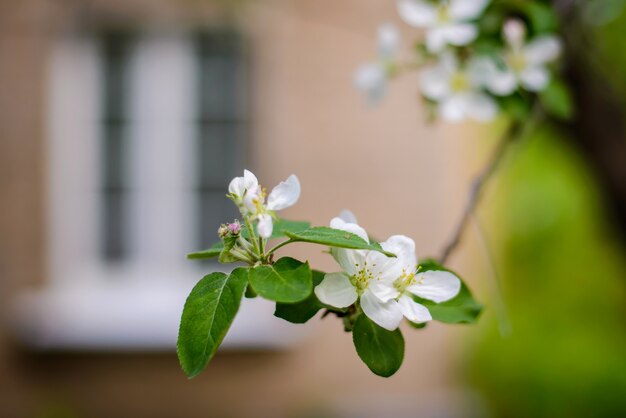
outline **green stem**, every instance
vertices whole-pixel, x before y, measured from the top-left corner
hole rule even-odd
[[[272,254],[277,250],[282,247],[291,243],[298,242],[299,242],[298,240],[290,239],[288,240],[283,242],[277,245],[271,249],[267,252],[267,256],[271,255]]]
[[[246,227],[248,230],[249,235],[250,234],[250,240],[253,244],[255,250],[260,256],[261,252],[257,242],[256,236],[252,227],[250,220],[248,216],[244,216]]]

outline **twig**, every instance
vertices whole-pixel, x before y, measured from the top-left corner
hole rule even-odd
[[[513,121],[509,126],[504,134],[501,138],[484,168],[481,171],[475,178],[471,184],[467,201],[464,210],[451,238],[445,247],[440,258],[440,263],[445,264],[450,256],[460,243],[463,233],[472,213],[477,205],[482,194],[485,185],[495,170],[505,154],[508,147],[520,134],[523,127],[523,123],[519,121]]]

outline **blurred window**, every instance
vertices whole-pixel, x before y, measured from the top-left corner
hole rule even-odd
[[[190,32],[173,30],[138,32],[111,32],[100,35],[60,37],[51,50],[49,81],[47,169],[49,282],[43,288],[25,292],[17,302],[21,331],[31,346],[60,349],[174,349],[182,306],[191,288],[207,271],[227,268],[214,263],[210,265],[186,260],[183,254],[210,245],[216,240],[218,224],[236,218],[236,208],[225,196],[229,180],[244,169],[247,131],[247,61],[242,37],[232,31]],[[239,314],[225,341],[225,346],[268,348],[289,345],[297,336],[285,321],[272,317],[274,306],[258,298],[244,300]]]

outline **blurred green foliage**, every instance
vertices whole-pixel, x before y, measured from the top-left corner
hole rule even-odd
[[[487,309],[480,340],[472,351],[469,371],[471,384],[479,389],[494,417],[609,417],[626,416],[626,277],[624,250],[612,235],[610,221],[602,208],[599,187],[581,156],[557,132],[544,127],[520,146],[500,174],[494,193],[496,201],[491,211],[490,224],[504,290],[504,296],[513,330],[509,337],[500,337],[493,314]]]

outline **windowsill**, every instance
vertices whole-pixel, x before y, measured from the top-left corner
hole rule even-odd
[[[43,289],[24,291],[16,301],[14,327],[19,338],[26,346],[39,350],[131,351],[175,351],[180,317],[185,300],[194,283],[187,280],[181,282],[163,281],[148,282],[115,280],[107,282],[50,286]],[[244,298],[238,314],[222,345],[226,349],[285,349],[294,345],[310,331],[310,327],[298,327],[273,316],[274,304],[261,298],[251,299]]]

